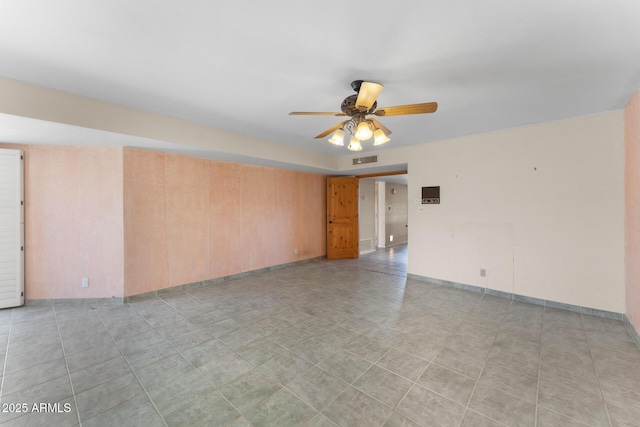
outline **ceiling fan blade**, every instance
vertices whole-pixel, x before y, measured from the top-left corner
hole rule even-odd
[[[315,139],[323,138],[324,137],[330,134],[336,130],[340,128],[346,123],[349,121],[344,121],[327,130],[316,136],[315,135]]]
[[[345,113],[331,112],[290,112],[289,115],[307,115],[328,116],[343,116],[347,115]]]
[[[372,107],[381,91],[383,89],[383,85],[377,83],[369,82],[362,82],[358,95],[355,106],[362,111],[369,111]]]
[[[432,113],[436,111],[438,106],[437,102],[431,102],[429,103],[414,104],[406,105],[380,108],[373,112],[376,116],[393,116],[402,115],[417,114]]]
[[[376,128],[382,130],[387,136],[393,133],[380,122],[374,118],[372,118],[367,120],[371,120]]]

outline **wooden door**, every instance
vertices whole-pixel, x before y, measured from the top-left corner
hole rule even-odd
[[[328,177],[327,182],[327,258],[339,259],[344,258],[358,258],[359,252],[358,223],[358,177]]]

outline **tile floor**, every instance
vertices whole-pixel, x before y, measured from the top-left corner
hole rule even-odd
[[[99,307],[73,306],[27,307],[0,311],[0,361],[3,365],[0,394],[0,424],[8,426],[251,426],[586,426],[640,426],[640,352],[620,322],[552,309],[406,279],[401,273],[381,274],[363,256],[363,270],[354,263],[320,261],[124,305]],[[396,263],[402,264],[402,248],[395,248]],[[384,250],[370,256],[385,257]]]

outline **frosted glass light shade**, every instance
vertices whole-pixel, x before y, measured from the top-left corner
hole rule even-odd
[[[378,146],[384,144],[390,140],[384,133],[381,129],[375,129],[377,130],[373,132],[374,141],[375,141],[373,145]]]
[[[355,137],[356,136],[352,137],[350,143],[347,148],[352,151],[361,151],[363,148],[359,140]]]
[[[328,141],[332,144],[339,146],[344,146],[344,138],[345,134],[343,130],[342,129],[338,129]]]
[[[359,123],[356,129],[355,137],[360,141],[365,141],[369,139],[373,136],[373,132],[371,130],[367,121],[364,121]]]

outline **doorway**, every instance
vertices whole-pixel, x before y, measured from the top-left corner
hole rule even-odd
[[[406,243],[384,248],[379,248],[373,251],[361,255],[355,259],[327,259],[327,262],[335,263],[341,265],[354,269],[370,271],[396,276],[403,277],[407,277],[408,244]]]
[[[356,268],[406,277],[408,254],[408,178],[407,171],[401,171],[348,177],[330,177],[327,182],[327,259]]]
[[[364,177],[360,177],[359,194],[359,227],[360,255],[376,250],[408,243],[408,208],[409,204],[408,189],[408,178],[406,173],[399,175]]]
[[[378,174],[371,176],[360,176],[359,195],[359,239],[360,257],[366,260],[367,269],[373,269],[372,265],[378,262],[382,268],[386,265],[388,271],[402,272],[406,277],[406,271],[408,248],[408,208],[409,204],[408,189],[408,174],[404,171],[390,175]]]

